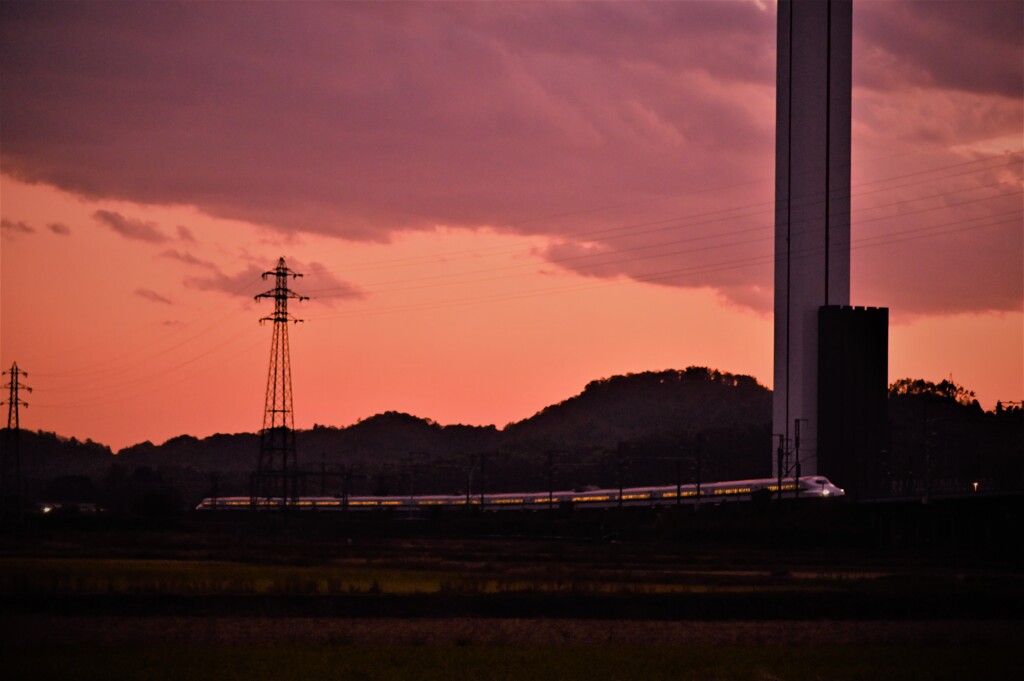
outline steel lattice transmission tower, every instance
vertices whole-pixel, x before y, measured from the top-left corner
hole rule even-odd
[[[273,330],[259,458],[252,495],[252,504],[256,507],[257,499],[278,500],[282,506],[295,504],[298,494],[298,472],[296,458],[288,324],[302,322],[288,313],[288,299],[309,300],[288,288],[288,279],[303,276],[288,268],[282,256],[274,270],[264,272],[262,276],[265,280],[274,276],[275,288],[255,296],[256,300],[272,298],[275,306],[273,314],[260,319],[261,323],[269,321],[273,323]]]
[[[20,377],[27,377],[28,373],[20,371],[15,361],[9,371],[2,374],[11,376],[10,381],[2,387],[10,389],[8,399],[0,403],[9,406],[7,428],[3,434],[2,453],[0,460],[0,513],[4,516],[9,505],[13,505],[16,510],[20,510],[21,505],[20,427],[19,410],[21,406],[27,407],[28,403],[18,397],[20,389],[31,393],[31,388],[20,383]]]

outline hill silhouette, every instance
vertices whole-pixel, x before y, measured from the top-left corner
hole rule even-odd
[[[698,367],[608,377],[589,382],[580,393],[506,427],[439,424],[429,419],[389,410],[346,427],[318,426],[296,433],[298,466],[303,472],[302,493],[405,493],[479,491],[482,481],[487,491],[563,488],[691,482],[699,475],[704,481],[766,476],[770,474],[771,392],[751,377]],[[46,433],[20,432],[25,489],[29,498],[97,502],[114,509],[155,511],[188,507],[208,494],[246,494],[259,451],[259,433],[217,434],[202,439],[183,434],[158,445],[146,441],[113,453],[107,446]],[[988,488],[1019,488],[1024,474],[1020,452],[1024,444],[1024,413],[1019,407],[984,412],[969,392],[953,384],[902,379],[890,391],[890,448],[884,465],[894,494],[917,494],[924,485],[938,491],[976,477]]]
[[[726,427],[762,425],[771,420],[771,392],[749,376],[735,375],[701,367],[691,367],[683,371],[673,370],[622,375],[593,381],[578,395],[544,409],[528,419],[506,426],[503,432],[513,440],[524,442],[571,443],[578,447],[613,447],[620,443],[666,436],[692,434],[704,430]]]
[[[460,491],[479,482],[480,454],[485,454],[488,490],[547,486],[547,463],[553,457],[559,486],[613,485],[624,458],[630,460],[627,473],[632,484],[663,481],[678,468],[666,459],[687,455],[687,475],[693,476],[699,457],[705,479],[765,473],[764,450],[771,407],[770,392],[751,378],[693,366],[685,370],[646,372],[591,381],[579,394],[501,429],[494,426],[442,425],[426,418],[391,411],[373,416],[346,427],[320,426],[296,432],[298,468],[310,472],[304,491],[338,493],[343,472],[354,492]],[[259,449],[258,433],[216,434],[202,439],[183,434],[158,445],[146,441],[112,453],[107,447],[48,434],[21,432],[22,460],[34,462],[24,468],[28,492],[38,498],[67,487],[67,479],[88,478],[98,498],[102,490],[120,487],[155,489],[173,488],[186,503],[211,492],[214,485],[220,494],[246,494]],[[467,482],[467,472],[478,477]],[[66,479],[54,488],[54,479]],[[706,452],[696,454],[698,443]]]

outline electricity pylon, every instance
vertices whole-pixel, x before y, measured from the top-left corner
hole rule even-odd
[[[275,288],[255,296],[255,300],[273,298],[275,306],[273,314],[260,319],[260,323],[273,322],[273,330],[259,458],[251,499],[253,508],[257,508],[260,499],[265,499],[266,503],[287,506],[296,503],[298,495],[298,474],[296,455],[288,330],[288,324],[303,321],[290,315],[287,308],[289,299],[309,300],[288,288],[288,279],[303,276],[287,268],[283,256],[274,270],[263,273],[262,278],[275,277]]]
[[[11,380],[2,387],[10,389],[8,399],[0,403],[9,405],[7,428],[3,435],[3,448],[0,460],[0,518],[6,519],[6,512],[9,506],[13,507],[17,515],[20,515],[21,501],[20,431],[19,410],[21,406],[28,407],[28,403],[18,397],[20,389],[31,393],[31,388],[20,383],[20,377],[28,377],[27,373],[19,370],[15,361],[10,370],[2,374],[11,376]]]

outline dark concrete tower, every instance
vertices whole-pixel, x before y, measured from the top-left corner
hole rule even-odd
[[[790,473],[795,472],[797,437],[799,432],[799,457],[802,475],[817,475],[819,336],[819,308],[828,305],[850,305],[850,173],[852,8],[850,0],[780,0],[778,6],[777,108],[776,147],[775,330],[773,428],[775,449],[781,438],[789,455]]]

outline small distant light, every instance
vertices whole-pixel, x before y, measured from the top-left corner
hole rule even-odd
[[[972,488],[974,492],[977,492],[979,488],[979,482],[975,481],[976,482],[972,482]]]
[[[54,507],[50,506],[43,506],[42,508],[42,512],[44,513],[48,513],[52,511]]]

